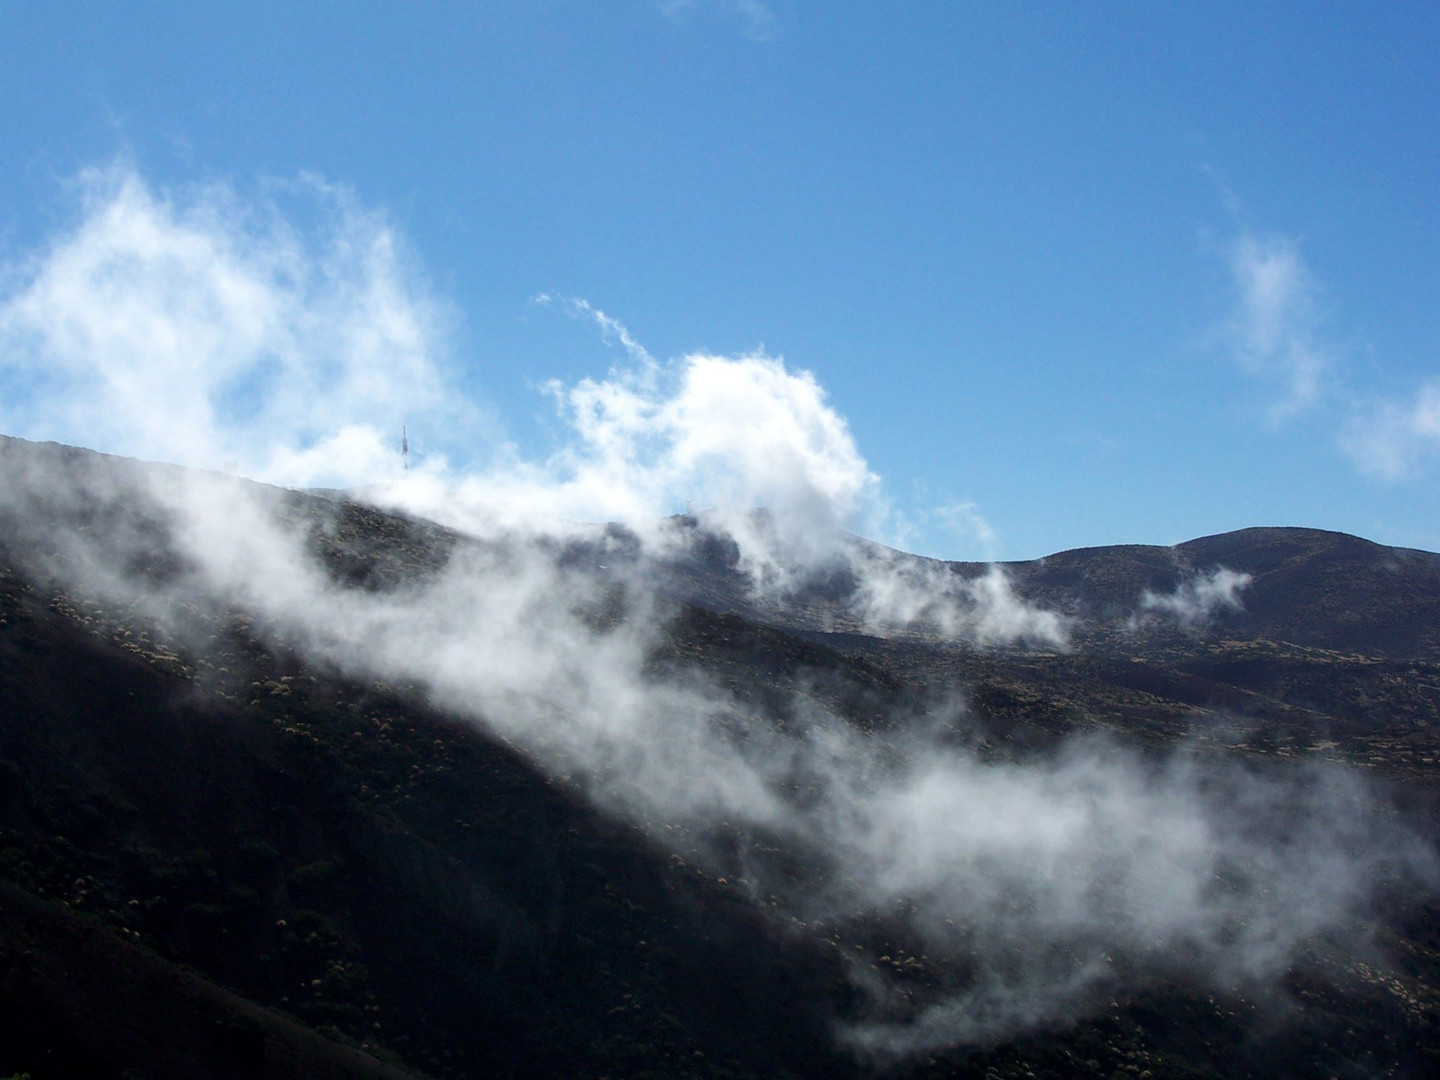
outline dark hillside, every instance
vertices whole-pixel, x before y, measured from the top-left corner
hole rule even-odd
[[[1020,593],[1029,599],[1090,619],[1122,624],[1136,612],[1143,593],[1171,594],[1188,579],[1222,568],[1251,575],[1252,582],[1240,592],[1242,610],[1217,609],[1204,629],[1212,636],[1277,640],[1297,645],[1403,659],[1440,660],[1440,624],[1436,614],[1440,588],[1440,554],[1384,547],[1356,537],[1313,529],[1257,528],[1194,540],[1169,548],[1130,545],[1063,552],[1034,562],[1010,564]]]
[[[1003,564],[1020,598],[1073,619],[1072,632],[1085,648],[1130,655],[1141,641],[1192,640],[1198,637],[1282,641],[1301,646],[1404,660],[1440,661],[1440,554],[1387,547],[1345,534],[1298,528],[1254,528],[1190,541],[1174,546],[1122,545],[1064,551],[1036,560]],[[786,630],[813,633],[866,633],[845,604],[856,584],[846,571],[807,582],[783,603],[755,600],[737,566],[734,544],[709,534],[701,520],[676,519],[696,537],[688,554],[663,568],[669,593],[715,611],[732,613]],[[1239,609],[1222,604],[1182,628],[1163,618],[1146,616],[1144,596],[1169,597],[1220,569],[1251,576],[1237,592]],[[963,581],[983,575],[988,567],[978,563],[944,563],[898,553],[856,538],[859,548],[882,559],[905,558],[923,569],[943,570]],[[897,639],[934,640],[924,627],[887,633]]]
[[[1224,565],[1253,574],[1255,581],[1245,594],[1245,612],[1233,625],[1253,635],[1324,649],[1434,661],[1440,658],[1440,627],[1435,614],[1440,595],[1440,554],[1386,547],[1343,534],[1297,529],[1253,529],[1184,543],[1177,549],[1198,565]]]
[[[143,1061],[144,1076],[180,1080],[201,1076],[223,1080],[261,1075],[312,1077],[327,1080],[404,1080],[415,1075],[384,1063],[359,1049],[337,1043],[278,1013],[263,1008],[155,955],[62,903],[48,901],[8,883],[0,882],[0,1001],[0,1034],[8,1069],[22,1065],[30,1075],[77,1077],[141,1075],[134,1066]]]
[[[66,480],[63,493],[0,504],[0,1076],[487,1076],[975,1078],[1431,1077],[1440,1057],[1440,915],[1433,896],[1375,881],[1375,902],[1334,935],[1306,942],[1276,987],[1219,989],[1176,972],[1130,972],[1064,1022],[1039,1023],[1020,1035],[884,1061],[851,1054],[835,1036],[845,1022],[869,1019],[866,988],[890,979],[885,1008],[902,1022],[964,977],[923,952],[903,925],[870,911],[809,926],[745,884],[746,867],[771,859],[800,894],[837,869],[795,864],[776,838],[731,828],[692,858],[682,835],[667,846],[607,814],[503,739],[434,706],[418,688],[366,680],[316,663],[239,600],[153,609],[65,579],[81,558],[80,535],[146,537],[132,575],[161,588],[188,572],[167,522],[146,505],[144,487],[175,472],[73,450],[1,440],[4,463]],[[1437,557],[1316,531],[1262,529],[1161,548],[1135,546],[1070,552],[1011,568],[1021,594],[1099,623],[1077,623],[1071,651],[975,647],[919,634],[872,637],[827,622],[846,583],[819,583],[796,614],[749,605],[721,542],[659,569],[668,616],[646,657],[655,679],[702,674],[781,732],[803,729],[813,709],[836,715],[868,741],[928,722],[988,763],[1044,759],[1073,734],[1099,734],[1157,759],[1177,747],[1299,784],[1317,761],[1374,777],[1390,818],[1440,840],[1440,662]],[[245,487],[297,526],[334,581],[381,596],[431,578],[476,541],[427,523],[330,498]],[[1242,609],[1192,626],[1128,625],[1144,590],[1163,593],[1218,566],[1253,575]],[[580,566],[600,561],[583,543],[561,553]],[[626,617],[619,604],[591,613],[598,624]],[[624,534],[606,537],[607,567]]]
[[[794,1072],[823,1057],[819,1025],[831,963],[758,919],[723,888],[658,856],[639,836],[604,821],[511,752],[386,689],[308,676],[293,660],[271,654],[234,621],[227,646],[211,661],[251,677],[239,701],[199,692],[168,658],[95,639],[56,596],[38,593],[7,577],[0,630],[1,867],[8,878],[261,1002],[367,1051],[384,1048],[437,1075],[566,1074],[637,1058],[706,1073],[699,1063],[748,1059],[751,1068],[788,1064]],[[95,1025],[96,1053],[104,1053],[130,1002],[117,998],[113,1015],[91,1000],[82,1014],[23,1027],[27,1038],[5,1044],[0,1069],[36,1069],[76,1045],[72,1024]],[[41,998],[69,999],[40,969],[7,1000],[16,1020]],[[39,954],[58,948],[45,923],[37,929]]]

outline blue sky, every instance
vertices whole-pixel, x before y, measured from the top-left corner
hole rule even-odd
[[[650,415],[715,417],[713,410],[670,410],[689,355],[780,359],[793,379],[768,406],[828,409],[797,437],[851,439],[864,473],[845,482],[846,520],[928,555],[1021,558],[1094,543],[1169,543],[1247,525],[1292,524],[1345,530],[1388,543],[1440,550],[1440,211],[1440,9],[1424,4],[826,4],[781,0],[562,0],[454,5],[0,3],[0,425],[8,432],[210,464],[204,442],[247,420],[290,435],[292,465],[352,415],[386,429],[409,423],[415,452],[453,471],[572,472],[587,387],[650,394]],[[110,312],[83,340],[125,371],[130,400],[215,412],[190,441],[146,439],[102,417],[69,328],[80,310]],[[174,267],[201,267],[222,285],[238,266],[265,287],[208,322],[213,293],[180,310],[175,281],[145,261],[143,238],[164,234]],[[134,247],[101,293],[63,290],[64,266],[99,266],[121,232]],[[339,384],[285,365],[301,355],[355,365]],[[145,332],[172,344],[171,368],[143,366]],[[671,469],[658,509],[692,485],[705,500],[704,480]],[[172,396],[188,357],[205,357],[213,373]],[[627,441],[625,454],[652,453],[653,426]],[[752,362],[744,388],[779,386]],[[269,328],[245,351],[248,317]],[[854,465],[847,443],[819,461]],[[283,382],[291,398],[256,405]],[[320,406],[313,388],[344,385]]]

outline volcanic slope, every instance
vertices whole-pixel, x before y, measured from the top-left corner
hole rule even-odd
[[[420,688],[363,679],[317,661],[243,601],[185,611],[185,632],[78,572],[76,538],[97,534],[149,538],[124,575],[162,588],[184,569],[143,489],[174,471],[66,448],[1,441],[5,476],[42,472],[65,486],[0,496],[0,878],[0,1074],[178,1076],[858,1076],[878,1067],[844,1049],[835,1030],[863,1018],[865,970],[899,969],[918,995],[946,979],[880,918],[807,929],[777,915],[727,874],[722,852],[688,860],[600,809],[505,740],[434,705]],[[1176,745],[1282,772],[1325,758],[1373,773],[1407,823],[1436,838],[1438,558],[1322,532],[1266,529],[1158,548],[1091,549],[1009,567],[1018,595],[1072,616],[1072,649],[976,648],[917,629],[880,638],[845,627],[833,584],[785,611],[747,600],[721,541],[664,569],[674,608],[652,652],[655,671],[700,671],[783,726],[801,701],[814,700],[864,731],[968,698],[961,738],[992,760],[1020,761],[1094,730],[1154,751]],[[889,1061],[888,1074],[923,1076],[1430,1076],[1440,1035],[1440,923],[1433,901],[1383,888],[1365,953],[1318,941],[1296,958],[1275,996],[1225,993],[1175,977],[1150,977],[1027,1034]],[[315,554],[345,587],[382,592],[437,573],[470,540],[445,528],[333,499],[273,491],[265,495],[307,528]],[[1252,577],[1233,606],[1186,625],[1138,617],[1146,591],[1161,597],[1220,567]]]

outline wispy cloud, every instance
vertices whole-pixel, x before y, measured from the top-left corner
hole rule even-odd
[[[1070,621],[1056,612],[1032,606],[1015,593],[1009,573],[997,563],[975,578],[961,578],[948,564],[921,560],[903,553],[884,550],[853,553],[848,563],[858,582],[855,603],[865,629],[882,636],[912,626],[931,628],[947,638],[969,640],[983,646],[1022,643],[1064,649],[1069,645]]]
[[[1246,232],[1233,242],[1227,256],[1237,294],[1237,306],[1228,328],[1228,336],[1238,362],[1247,372],[1278,386],[1279,396],[1270,406],[1269,419],[1277,424],[1320,402],[1334,371],[1332,351],[1317,337],[1316,285],[1294,242],[1279,236],[1261,236]]]
[[[1166,617],[1186,627],[1201,627],[1222,610],[1238,611],[1244,607],[1240,595],[1252,582],[1252,575],[1220,567],[1207,574],[1197,573],[1179,584],[1172,593],[1158,594],[1147,590],[1142,594],[1138,613],[1129,621],[1132,629],[1157,617]]]
[[[946,503],[935,511],[935,515],[954,535],[976,544],[987,560],[995,559],[1000,547],[1000,537],[975,502],[968,500]]]
[[[6,268],[0,299],[0,426],[13,433],[86,445],[117,453],[214,468],[233,459],[246,475],[289,486],[355,487],[397,478],[396,436],[403,421],[422,411],[458,430],[473,412],[449,375],[444,305],[433,297],[383,214],[360,205],[351,193],[312,176],[246,200],[224,184],[157,192],[132,166],[123,163],[81,174],[79,221],[22,265]],[[481,466],[432,454],[414,464],[403,487],[371,489],[374,497],[476,532],[577,528],[576,522],[622,522],[663,547],[665,518],[690,502],[711,508],[706,525],[734,542],[743,574],[766,595],[781,595],[824,573],[846,567],[871,586],[855,596],[878,625],[895,626],[911,610],[959,634],[994,641],[1045,636],[1049,622],[1025,619],[1025,608],[1007,590],[949,580],[946,594],[916,606],[890,564],[863,557],[849,532],[884,533],[888,510],[880,485],[815,375],[762,352],[730,357],[698,353],[661,363],[620,321],[584,299],[542,295],[535,300],[590,324],[625,353],[605,376],[545,384],[560,414],[561,446],[539,461],[476,437],[467,453],[501,460]],[[304,213],[286,217],[284,199],[299,200]]]
[[[157,192],[127,162],[82,172],[76,183],[81,203],[79,222],[23,265],[8,268],[6,293],[0,296],[0,424],[6,429],[138,456],[212,466],[235,459],[248,474],[286,484],[357,483],[382,477],[394,458],[390,443],[406,412],[446,407],[441,368],[446,313],[410,266],[401,241],[382,215],[361,205],[349,191],[313,177],[271,188],[270,195],[245,201],[224,184]],[[318,209],[322,226],[307,233],[281,212],[276,200],[286,196]]]
[[[1271,385],[1277,392],[1267,411],[1269,422],[1278,425],[1309,410],[1327,408],[1337,421],[1339,447],[1362,474],[1393,483],[1415,478],[1440,454],[1440,380],[1426,380],[1408,398],[1376,395],[1357,388],[1345,364],[1345,350],[1322,335],[1321,287],[1293,239],[1244,230],[1225,250],[1236,293],[1236,305],[1223,333],[1238,364],[1250,375]],[[1238,201],[1231,193],[1226,200],[1238,214]]]
[[[536,305],[556,307],[572,317],[588,319],[598,327],[606,340],[618,340],[631,359],[643,365],[655,367],[655,360],[634,337],[623,323],[596,308],[583,298],[570,298],[548,293],[540,293],[532,300]]]
[[[1397,482],[1416,476],[1427,462],[1440,455],[1440,380],[1430,380],[1421,386],[1410,400],[1379,402],[1357,412],[1346,426],[1342,436],[1342,445],[1362,472],[1389,482]]]
[[[657,6],[664,16],[676,22],[680,22],[701,11],[708,11],[733,20],[738,24],[743,35],[753,40],[762,41],[772,40],[778,32],[778,24],[773,10],[760,0],[660,0]]]
[[[620,342],[628,358],[602,378],[584,378],[573,384],[547,383],[570,439],[549,459],[457,476],[422,468],[405,488],[388,494],[411,510],[477,532],[534,527],[536,520],[622,521],[659,552],[690,541],[670,532],[664,516],[687,504],[705,508],[704,527],[734,543],[737,563],[758,600],[777,604],[838,570],[856,583],[847,601],[862,624],[885,633],[921,624],[931,632],[984,644],[1032,643],[1063,647],[1067,639],[1065,621],[1018,598],[1001,570],[966,580],[940,564],[859,542],[853,533],[885,534],[893,520],[879,480],[861,454],[845,418],[835,411],[815,375],[762,352],[730,357],[698,353],[658,363],[622,322],[583,299],[536,298],[595,325],[605,338]],[[957,522],[984,536],[993,534],[971,506],[955,508]]]

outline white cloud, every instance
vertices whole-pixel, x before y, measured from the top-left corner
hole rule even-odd
[[[1132,627],[1156,616],[1166,616],[1187,627],[1196,627],[1205,624],[1219,611],[1226,610],[1238,611],[1244,609],[1240,593],[1252,583],[1252,575],[1219,567],[1207,574],[1198,573],[1179,584],[1173,593],[1157,594],[1147,590],[1142,594],[1138,614],[1131,619]]]
[[[0,301],[0,422],[5,429],[139,456],[210,466],[236,459],[247,474],[289,484],[353,484],[380,479],[394,469],[393,436],[406,412],[437,408],[445,402],[439,365],[445,313],[419,282],[390,224],[343,189],[310,177],[271,192],[319,206],[323,227],[308,234],[296,228],[271,199],[244,201],[223,184],[157,192],[127,163],[80,174],[81,220],[25,265],[11,269],[12,288]]]
[[[1440,454],[1440,381],[1433,380],[1423,384],[1409,401],[1383,401],[1352,417],[1342,436],[1342,445],[1362,472],[1392,482],[1401,481],[1419,473],[1426,462]]]
[[[1251,374],[1278,385],[1281,394],[1268,410],[1271,422],[1281,422],[1321,401],[1333,373],[1334,361],[1329,349],[1316,338],[1315,284],[1294,243],[1282,237],[1261,237],[1246,232],[1235,241],[1229,252],[1230,269],[1238,292],[1238,305],[1229,327],[1230,340],[1239,364]]]
[[[1427,381],[1407,400],[1366,395],[1347,383],[1340,349],[1320,337],[1319,287],[1292,239],[1244,232],[1228,247],[1228,262],[1238,294],[1236,309],[1225,330],[1237,361],[1248,374],[1277,386],[1279,393],[1267,411],[1271,423],[1278,423],[1324,405],[1338,414],[1338,445],[1362,474],[1393,483],[1417,477],[1431,460],[1440,455],[1440,381]]]
[[[739,528],[755,507],[766,507],[782,532],[782,542],[804,546],[824,543],[827,532],[862,524],[880,484],[857,449],[847,423],[829,404],[814,374],[790,370],[781,359],[761,353],[732,357],[693,353],[668,364],[654,363],[624,332],[643,362],[614,369],[605,378],[584,378],[572,385],[546,384],[570,438],[558,451],[542,462],[513,461],[484,473],[430,475],[434,484],[392,493],[415,508],[446,515],[458,524],[545,517],[595,521],[618,520],[639,528],[692,502]],[[605,326],[619,324],[596,311]]]
[[[233,459],[246,475],[285,485],[371,486],[372,497],[476,531],[564,529],[563,521],[624,521],[660,547],[674,540],[661,521],[688,503],[707,508],[707,525],[735,539],[742,569],[758,590],[781,595],[840,563],[864,573],[889,571],[869,561],[856,562],[845,530],[878,531],[888,516],[879,484],[814,374],[761,352],[735,357],[696,353],[662,364],[617,320],[582,299],[536,298],[594,326],[625,350],[627,360],[604,377],[548,385],[568,438],[547,460],[531,461],[510,450],[491,468],[453,467],[438,454],[417,462],[404,485],[372,486],[396,477],[398,427],[425,410],[462,429],[467,406],[446,375],[444,306],[430,295],[390,224],[347,192],[312,176],[247,201],[224,184],[158,193],[127,163],[81,174],[79,222],[6,276],[11,285],[0,300],[0,426],[16,434],[76,443],[123,454],[214,468]],[[943,624],[1001,641],[1006,625],[1029,638],[1034,628],[1012,620],[1013,596],[978,585],[956,592],[966,611]],[[866,611],[892,625],[903,610],[934,610],[906,599],[898,582],[876,582],[865,598]],[[303,230],[286,217],[280,196],[299,198],[318,224]]]
[[[657,362],[622,323],[583,299],[536,298],[591,322],[625,349],[629,364],[571,385],[548,384],[571,440],[543,463],[509,461],[499,468],[453,477],[443,470],[423,469],[406,485],[378,496],[391,503],[477,533],[562,528],[561,519],[622,522],[640,534],[658,555],[675,554],[695,537],[667,527],[664,517],[687,505],[703,509],[705,531],[731,539],[755,597],[767,603],[784,603],[810,583],[842,570],[857,582],[849,601],[864,626],[887,633],[919,624],[931,632],[991,645],[1023,641],[1063,647],[1067,636],[1063,619],[1024,604],[999,568],[972,580],[962,579],[939,564],[859,543],[851,533],[884,531],[890,519],[879,481],[857,448],[847,423],[830,405],[815,375],[761,352],[731,358],[696,352],[669,363]],[[969,506],[956,509],[961,522],[988,528]]]
[[[1003,567],[994,564],[978,577],[963,578],[948,565],[885,549],[856,550],[851,553],[847,564],[857,579],[855,606],[867,631],[884,635],[909,627],[924,628],[948,638],[971,640],[981,645],[1024,643],[1065,649],[1069,640],[1068,620],[1056,613],[1031,606],[1015,594],[1010,577]]]

